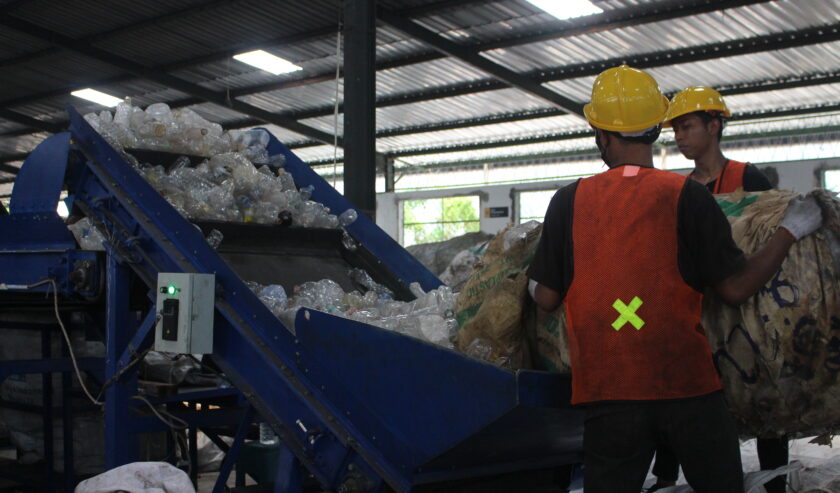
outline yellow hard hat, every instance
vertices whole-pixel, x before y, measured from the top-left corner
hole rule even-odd
[[[697,86],[687,88],[675,95],[671,101],[669,110],[665,120],[665,126],[670,126],[670,121],[680,116],[697,111],[717,111],[721,112],[723,116],[729,118],[731,114],[719,92],[709,87]]]
[[[669,107],[668,99],[661,92],[656,80],[646,72],[624,65],[606,70],[598,75],[593,84],[591,102],[584,106],[584,113],[590,125],[600,129],[619,132],[631,132],[643,130],[661,124]]]

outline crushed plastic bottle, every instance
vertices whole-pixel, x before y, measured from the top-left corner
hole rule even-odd
[[[278,438],[277,436],[269,424],[264,422],[259,422],[259,440],[260,444],[265,445],[273,445],[277,444]]]
[[[386,295],[393,300],[394,295],[392,291],[383,285],[375,282],[368,272],[360,268],[353,268],[348,271],[348,277],[367,291],[372,291],[379,295]]]
[[[313,191],[314,193],[315,187],[312,185],[308,185],[306,186],[301,188],[300,191],[301,199],[305,201],[307,201],[311,198]]]
[[[261,288],[257,291],[259,297],[264,304],[277,316],[285,309],[288,301],[287,295],[284,288],[281,285],[273,284]]]
[[[338,217],[339,225],[342,227],[346,227],[356,221],[358,217],[358,212],[354,209],[350,208],[341,213]]]
[[[86,250],[90,250],[105,251],[104,244],[105,238],[102,234],[91,222],[89,218],[86,217],[73,224],[67,226],[74,236],[81,249]]]
[[[542,224],[536,220],[531,220],[514,227],[505,232],[503,240],[503,245],[505,250],[508,250],[513,247],[526,241],[531,233]]]
[[[224,237],[222,233],[216,229],[212,229],[207,236],[206,240],[210,246],[213,250],[217,250],[223,240]]]
[[[356,251],[358,246],[354,238],[345,231],[344,231],[342,235],[342,244],[345,249],[352,252]]]

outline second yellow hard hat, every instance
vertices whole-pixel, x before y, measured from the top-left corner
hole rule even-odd
[[[670,121],[680,116],[697,111],[719,111],[723,116],[729,118],[731,114],[719,92],[713,88],[700,86],[696,86],[687,88],[675,95],[671,101],[668,113],[665,120],[665,126],[670,126]]]

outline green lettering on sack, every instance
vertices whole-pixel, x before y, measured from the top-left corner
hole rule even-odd
[[[478,303],[456,313],[456,319],[459,325],[459,329],[463,327],[464,323],[474,317],[477,312],[480,308],[482,304]]]
[[[754,203],[758,199],[758,195],[750,195],[743,198],[736,203],[723,199],[717,199],[718,204],[726,216],[733,217],[740,217],[743,213],[746,207]]]
[[[548,320],[544,327],[544,330],[554,337],[558,339],[560,335],[559,328],[559,318],[551,316]]]

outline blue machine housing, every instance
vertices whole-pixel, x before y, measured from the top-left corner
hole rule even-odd
[[[0,218],[0,283],[27,285],[55,278],[62,296],[80,296],[63,265],[90,258],[108,275],[105,290],[108,357],[104,377],[109,383],[105,396],[107,467],[114,467],[134,460],[135,434],[157,428],[153,417],[136,415],[136,373],[126,369],[135,353],[150,345],[156,313],[152,305],[138,318],[129,312],[127,286],[132,278],[139,278],[149,290],[154,290],[158,272],[214,273],[217,281],[213,358],[241,394],[243,409],[224,417],[239,425],[236,439],[223,466],[217,489],[221,489],[252,419],[251,407],[275,429],[284,447],[275,491],[301,491],[307,471],[325,490],[380,491],[387,485],[397,491],[410,491],[419,485],[579,462],[582,449],[582,414],[569,405],[570,387],[569,376],[533,371],[510,371],[397,333],[312,310],[299,310],[294,327],[284,327],[205,240],[201,233],[153,188],[70,107],[71,130],[42,142],[25,163],[15,189],[10,216]],[[404,285],[417,281],[426,290],[438,288],[441,282],[369,219],[361,215],[346,231]],[[107,236],[105,258],[78,250],[62,221],[46,212],[55,206],[62,185],[74,196],[74,204]],[[286,168],[298,186],[314,185],[312,197],[338,214],[353,206],[272,135],[268,147],[269,155],[283,154]],[[49,176],[42,187],[30,186],[27,176]],[[183,414],[195,426],[205,426],[196,414]]]

